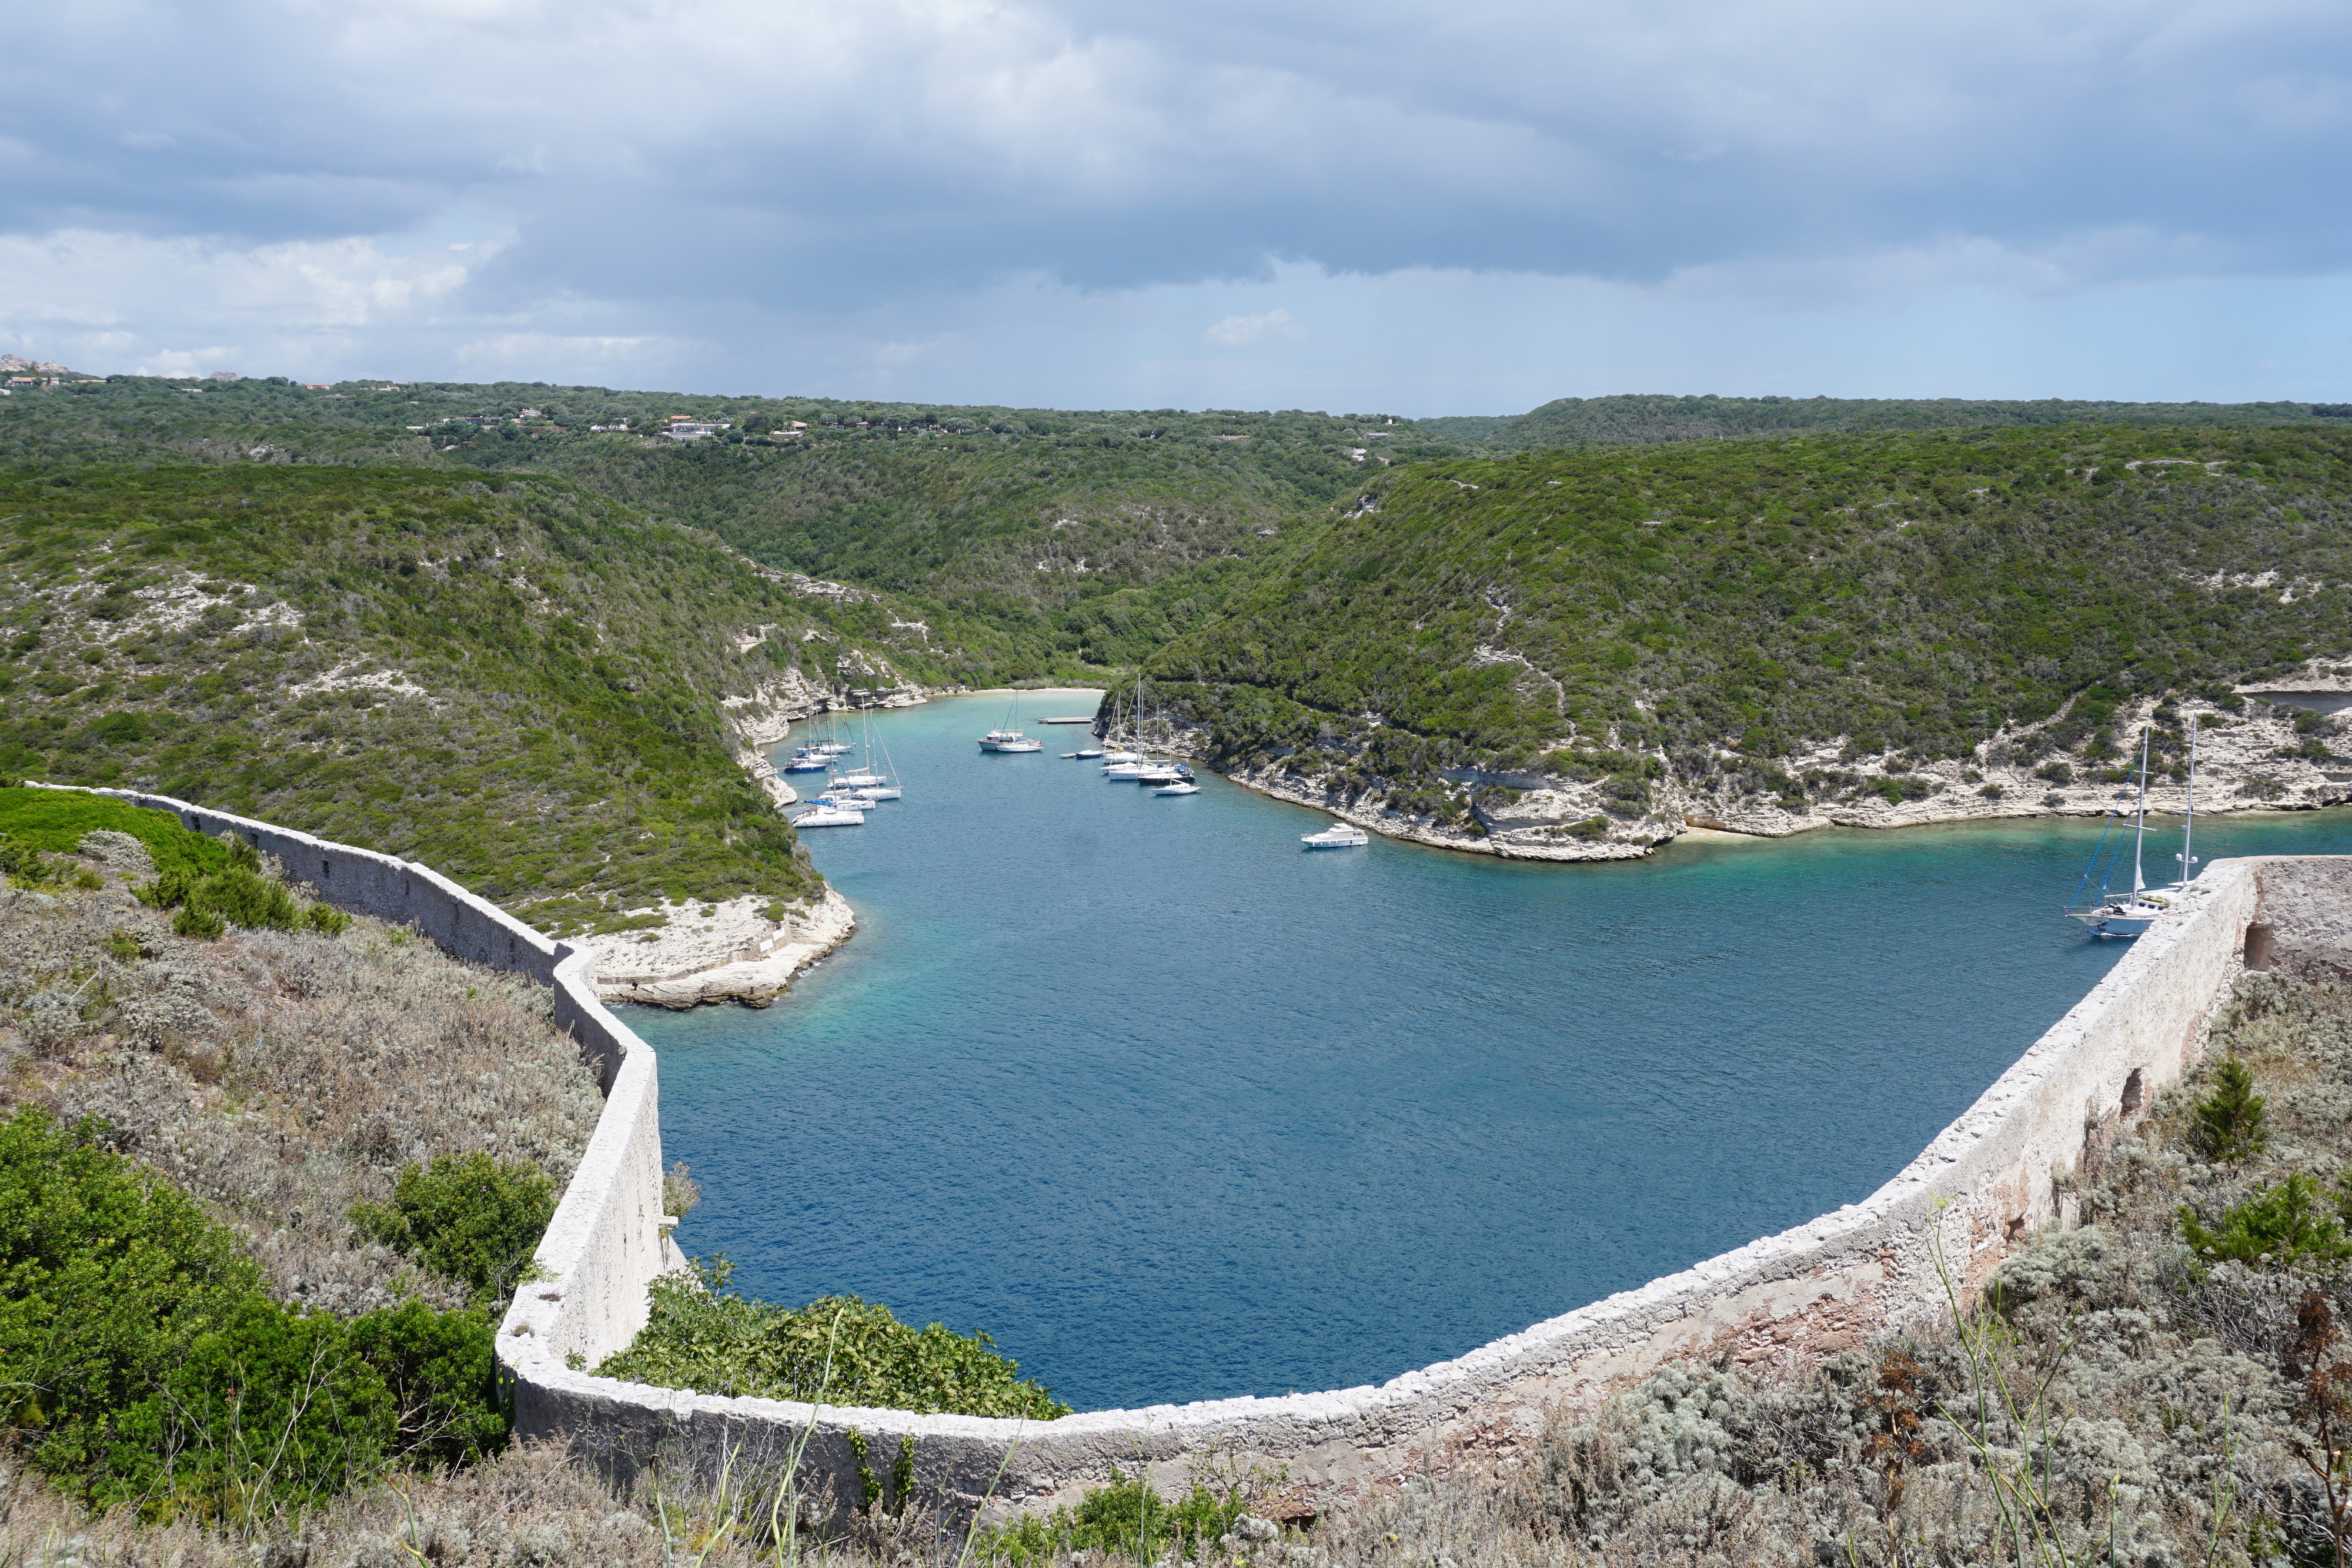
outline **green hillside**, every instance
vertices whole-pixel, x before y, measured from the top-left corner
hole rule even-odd
[[[660,898],[803,897],[819,885],[787,826],[741,770],[721,725],[719,702],[795,670],[814,681],[860,680],[858,647],[890,646],[886,610],[804,598],[709,539],[544,477],[316,466],[115,468],[89,465],[0,474],[0,774],[150,788],[422,860],[562,933]],[[939,678],[918,648],[898,656],[915,678]]]
[[[1835,432],[1854,433],[1945,429],[2043,427],[2084,423],[2190,428],[2255,428],[2301,423],[2315,417],[2312,404],[2282,402],[2240,404],[2126,402],[2070,400],[1872,399],[1621,395],[1556,400],[1519,416],[1444,417],[1421,421],[1418,428],[1431,437],[1496,455],[1550,447],[1655,443]],[[2352,412],[2321,405],[2317,417],[2344,417]]]
[[[1895,750],[1920,760],[1963,756],[2000,728],[2068,714],[2035,742],[2099,760],[2116,745],[2105,719],[2128,694],[2208,688],[2352,652],[2352,429],[2308,424],[2284,431],[2063,429],[1876,435],[1549,452],[1494,462],[1432,463],[1390,473],[1295,539],[1229,614],[1150,660],[1156,687],[1181,715],[1209,727],[1211,752],[1226,767],[1286,766],[1349,796],[1423,792],[1446,770],[1620,776],[1633,798],[1668,766],[1694,786],[1729,770],[1801,795],[1775,762],[1804,743],[1848,737],[1849,755]]]
[[[194,383],[117,376],[103,384],[45,390],[0,402],[0,459],[51,465],[93,461],[378,465],[559,474],[599,493],[713,532],[764,564],[887,592],[904,618],[924,622],[942,666],[968,684],[1081,674],[1093,666],[1135,661],[1218,611],[1247,562],[1293,517],[1313,512],[1389,463],[1458,452],[1388,416],[1160,410],[1089,413],[646,392],[533,384],[347,382],[326,392],[272,380]],[[707,439],[677,443],[657,435],[675,415],[722,427]]]

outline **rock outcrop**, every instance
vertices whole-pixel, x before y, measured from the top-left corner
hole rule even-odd
[[[681,1009],[707,1002],[734,1001],[762,1009],[786,991],[794,977],[837,948],[856,930],[855,912],[830,886],[816,900],[776,911],[756,896],[711,904],[665,905],[656,911],[667,919],[661,928],[575,938],[574,945],[597,956],[596,984],[600,999],[643,1003]]]

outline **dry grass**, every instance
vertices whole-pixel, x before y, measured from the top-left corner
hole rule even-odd
[[[385,1202],[402,1163],[479,1150],[533,1162],[560,1184],[568,1179],[602,1109],[596,1088],[572,1041],[553,1028],[544,988],[453,959],[412,934],[362,917],[344,935],[234,930],[216,943],[173,936],[167,917],[136,903],[121,871],[107,871],[101,889],[48,895],[0,892],[0,1112],[35,1103],[70,1119],[91,1114],[110,1123],[110,1145],[167,1175],[243,1233],[282,1298],[353,1315],[417,1292],[441,1305],[461,1304],[462,1294],[357,1235],[345,1218],[355,1202]]]

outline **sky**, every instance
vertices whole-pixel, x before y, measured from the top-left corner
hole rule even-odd
[[[1298,407],[1414,415],[1517,413],[1552,398],[1619,392],[2352,401],[2352,8],[2339,0],[1983,0],[1947,6],[1843,0],[1197,0],[1164,6],[1074,0],[74,0],[0,14],[0,350],[98,371],[539,381],[694,391],[1070,407]]]

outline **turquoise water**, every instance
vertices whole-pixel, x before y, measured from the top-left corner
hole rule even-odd
[[[811,853],[860,915],[860,934],[769,1009],[631,1010],[628,1020],[660,1050],[665,1153],[690,1163],[707,1196],[678,1236],[688,1253],[729,1255],[746,1292],[793,1304],[838,1291],[887,1301],[906,1320],[980,1330],[1080,1409],[1350,1385],[1389,1378],[1864,1197],[1902,1166],[2122,956],[2058,918],[2098,827],[2032,821],[1676,844],[1643,863],[1535,867],[1376,841],[1363,851],[1301,853],[1297,837],[1328,821],[1204,776],[1199,796],[1160,800],[1055,754],[1087,744],[1083,728],[1036,727],[1035,715],[1091,712],[1092,693],[1024,700],[1044,755],[982,756],[971,742],[1004,714],[1003,696],[948,700],[877,718],[908,791],[857,828],[810,832]],[[2352,812],[2216,819],[2198,835],[2202,854],[2352,852]]]

